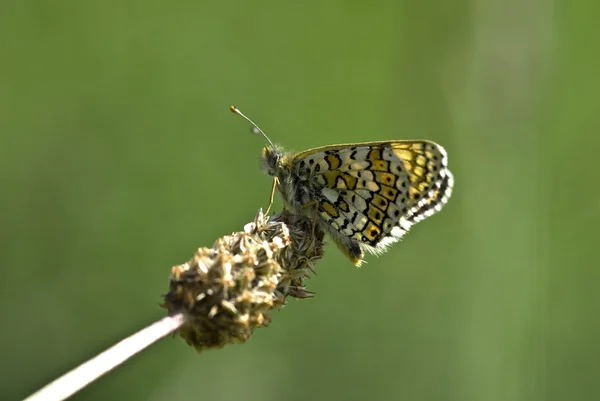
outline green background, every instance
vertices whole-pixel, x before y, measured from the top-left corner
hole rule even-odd
[[[216,238],[241,229],[267,201],[272,180],[260,172],[258,159],[265,140],[250,134],[247,123],[227,111],[232,102],[255,121],[277,142],[298,151],[327,144],[427,137],[446,147],[456,182],[453,196],[444,211],[414,228],[411,234],[381,257],[368,256],[365,268],[356,269],[330,244],[307,288],[317,292],[315,299],[289,302],[267,329],[258,329],[248,343],[198,355],[179,338],[163,340],[74,396],[74,400],[441,400],[445,401],[600,400],[600,333],[598,291],[599,168],[600,6],[596,0],[466,1],[222,1],[25,1],[0,4],[0,312],[4,322],[0,335],[0,400],[19,399],[124,337],[165,315],[157,305],[167,288],[170,266],[189,260],[197,246],[210,246]]]

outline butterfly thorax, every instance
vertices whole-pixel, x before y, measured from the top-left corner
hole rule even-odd
[[[283,151],[279,149],[273,149],[269,147],[264,147],[262,154],[262,160],[263,170],[268,174],[278,179],[278,189],[281,194],[285,204],[296,213],[302,213],[306,204],[315,199],[315,192],[319,190],[318,188],[312,188],[310,179],[311,175],[309,171],[300,171],[297,165],[293,164],[294,154]]]

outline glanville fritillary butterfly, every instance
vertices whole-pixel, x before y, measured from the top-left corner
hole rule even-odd
[[[294,213],[311,217],[319,228],[328,233],[339,248],[357,267],[361,265],[365,251],[375,254],[381,254],[393,243],[402,238],[414,224],[440,211],[450,198],[453,186],[453,176],[449,170],[447,154],[442,146],[427,140],[396,140],[334,145],[316,148],[297,153],[286,152],[274,145],[259,127],[232,105],[231,111],[241,116],[252,124],[254,132],[262,134],[269,144],[263,148],[261,159],[263,170],[274,178],[274,185],[282,196],[286,207]]]

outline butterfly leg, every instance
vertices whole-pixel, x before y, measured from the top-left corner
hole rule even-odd
[[[314,200],[306,203],[302,205],[302,209],[307,209],[312,208],[314,212],[312,226],[312,233],[313,237],[315,235],[316,225],[317,225],[318,201]]]
[[[271,191],[270,195],[269,202],[267,209],[265,213],[265,216],[268,215],[272,205],[274,201],[274,197],[277,185],[279,184],[279,181],[277,177],[274,177]]]

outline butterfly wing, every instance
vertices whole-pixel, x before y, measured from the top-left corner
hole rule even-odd
[[[335,145],[311,150],[295,155],[294,162],[300,175],[309,176],[316,184],[314,198],[318,201],[317,212],[340,247],[359,247],[373,253],[380,253],[390,244],[398,240],[410,229],[411,225],[439,211],[449,198],[453,184],[453,178],[447,167],[447,156],[445,150],[434,142],[417,140],[377,142],[352,145]],[[351,255],[358,252],[353,248]]]

